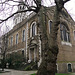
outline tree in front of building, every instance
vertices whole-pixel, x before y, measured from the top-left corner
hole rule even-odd
[[[37,75],[55,75],[56,69],[56,64],[57,56],[59,51],[57,41],[58,27],[58,26],[60,23],[60,15],[62,11],[63,7],[64,9],[64,4],[70,0],[54,0],[56,5],[55,8],[55,10],[53,18],[53,23],[52,21],[53,24],[51,29],[51,33],[49,37],[47,34],[46,29],[46,25],[44,21],[43,21],[45,17],[41,14],[43,14],[45,13],[41,10],[40,10],[42,6],[41,2],[43,1],[41,0],[32,0],[35,4],[35,6],[31,5],[30,6],[28,2],[32,2],[30,0],[26,0],[23,2],[21,2],[21,4],[26,6],[27,8],[27,9],[22,11],[18,11],[7,18],[3,20],[0,20],[0,24],[1,23],[7,20],[11,17],[15,15],[14,14],[25,12],[29,11],[33,11],[40,15],[40,16],[37,17],[41,20],[42,20],[41,24],[39,20],[39,26],[41,30],[41,34],[42,34],[41,37],[41,38],[44,37],[42,40],[42,43],[45,39],[46,40],[44,46],[44,50],[43,48],[44,51],[42,59],[42,62],[38,70]],[[42,25],[42,29],[41,29],[41,25]],[[13,1],[15,0],[11,0]],[[42,45],[43,47],[43,44]]]

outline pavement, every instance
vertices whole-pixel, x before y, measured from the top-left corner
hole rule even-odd
[[[22,71],[10,69],[4,69],[4,73],[0,73],[0,75],[30,75],[36,73],[38,71]],[[75,75],[75,73],[71,73],[68,75]],[[0,70],[1,70],[1,69],[0,68]]]
[[[0,75],[28,75],[38,72],[36,71],[21,71],[10,69],[5,69],[5,72],[4,73],[0,73]]]

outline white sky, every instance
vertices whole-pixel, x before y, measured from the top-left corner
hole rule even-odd
[[[72,0],[68,1],[66,4],[65,2],[65,7],[67,10],[69,14],[70,14],[74,21],[75,21],[75,0]],[[43,5],[44,4],[47,6],[54,5],[54,0],[44,0],[44,1]]]
[[[71,15],[75,22],[75,0],[71,0],[65,4],[65,7],[69,13]],[[12,11],[16,11],[17,9],[9,9],[10,11],[7,11],[7,9],[6,8],[4,12],[0,12],[0,18],[5,18],[5,16],[8,16],[10,14],[14,13]],[[8,30],[6,27],[7,24],[7,27],[9,27],[9,29],[13,27],[13,18],[9,19],[9,21],[6,23],[6,25],[4,23],[2,27],[2,31],[5,31],[6,28]],[[44,0],[43,4],[47,6],[50,6],[50,5],[52,6],[52,5],[54,5],[54,0]],[[10,3],[12,6],[14,3],[10,1]],[[3,9],[0,7],[0,10]],[[3,14],[3,13],[6,13],[6,14]],[[8,4],[7,7],[8,7]],[[12,12],[10,13],[10,12]],[[0,1],[1,1],[1,0]],[[3,15],[2,14],[3,14]],[[1,25],[0,25],[1,26]]]
[[[71,0],[65,4],[65,7],[71,16],[74,20],[75,22],[75,0]]]

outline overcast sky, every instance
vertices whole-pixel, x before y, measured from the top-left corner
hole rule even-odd
[[[75,21],[75,0],[71,0],[65,4],[65,7],[69,13],[74,20]],[[51,6],[54,5],[54,0],[44,0],[43,4],[46,6],[50,6],[51,5]],[[6,24],[8,28],[8,27],[10,28],[13,27],[13,24],[12,24],[13,20],[11,19],[9,20],[9,23]],[[2,26],[2,31],[6,30],[4,28],[6,28],[8,30],[5,25]],[[7,11],[7,13],[5,15],[3,14],[3,17],[6,15],[8,16],[9,14],[8,13],[9,11]],[[10,12],[12,11],[17,11],[14,9],[12,10],[10,9]],[[2,13],[0,12],[0,19],[2,15]],[[14,4],[14,3],[10,2],[10,4]],[[0,10],[1,10],[1,7],[0,7]],[[7,6],[8,7],[8,6]],[[7,10],[7,9],[6,10]],[[6,12],[6,11],[5,11]],[[11,14],[11,13],[10,13]],[[1,26],[1,25],[0,25]]]
[[[68,1],[66,4],[65,2],[65,7],[74,20],[75,22],[75,0],[72,0]],[[44,4],[47,6],[54,5],[54,0],[44,0]]]
[[[75,22],[75,0],[71,0],[65,4],[65,7],[74,20]]]

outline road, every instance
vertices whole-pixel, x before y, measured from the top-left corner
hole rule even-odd
[[[21,71],[9,69],[5,69],[5,71],[9,71],[10,72],[0,73],[0,75],[28,75],[38,72],[36,71]]]

